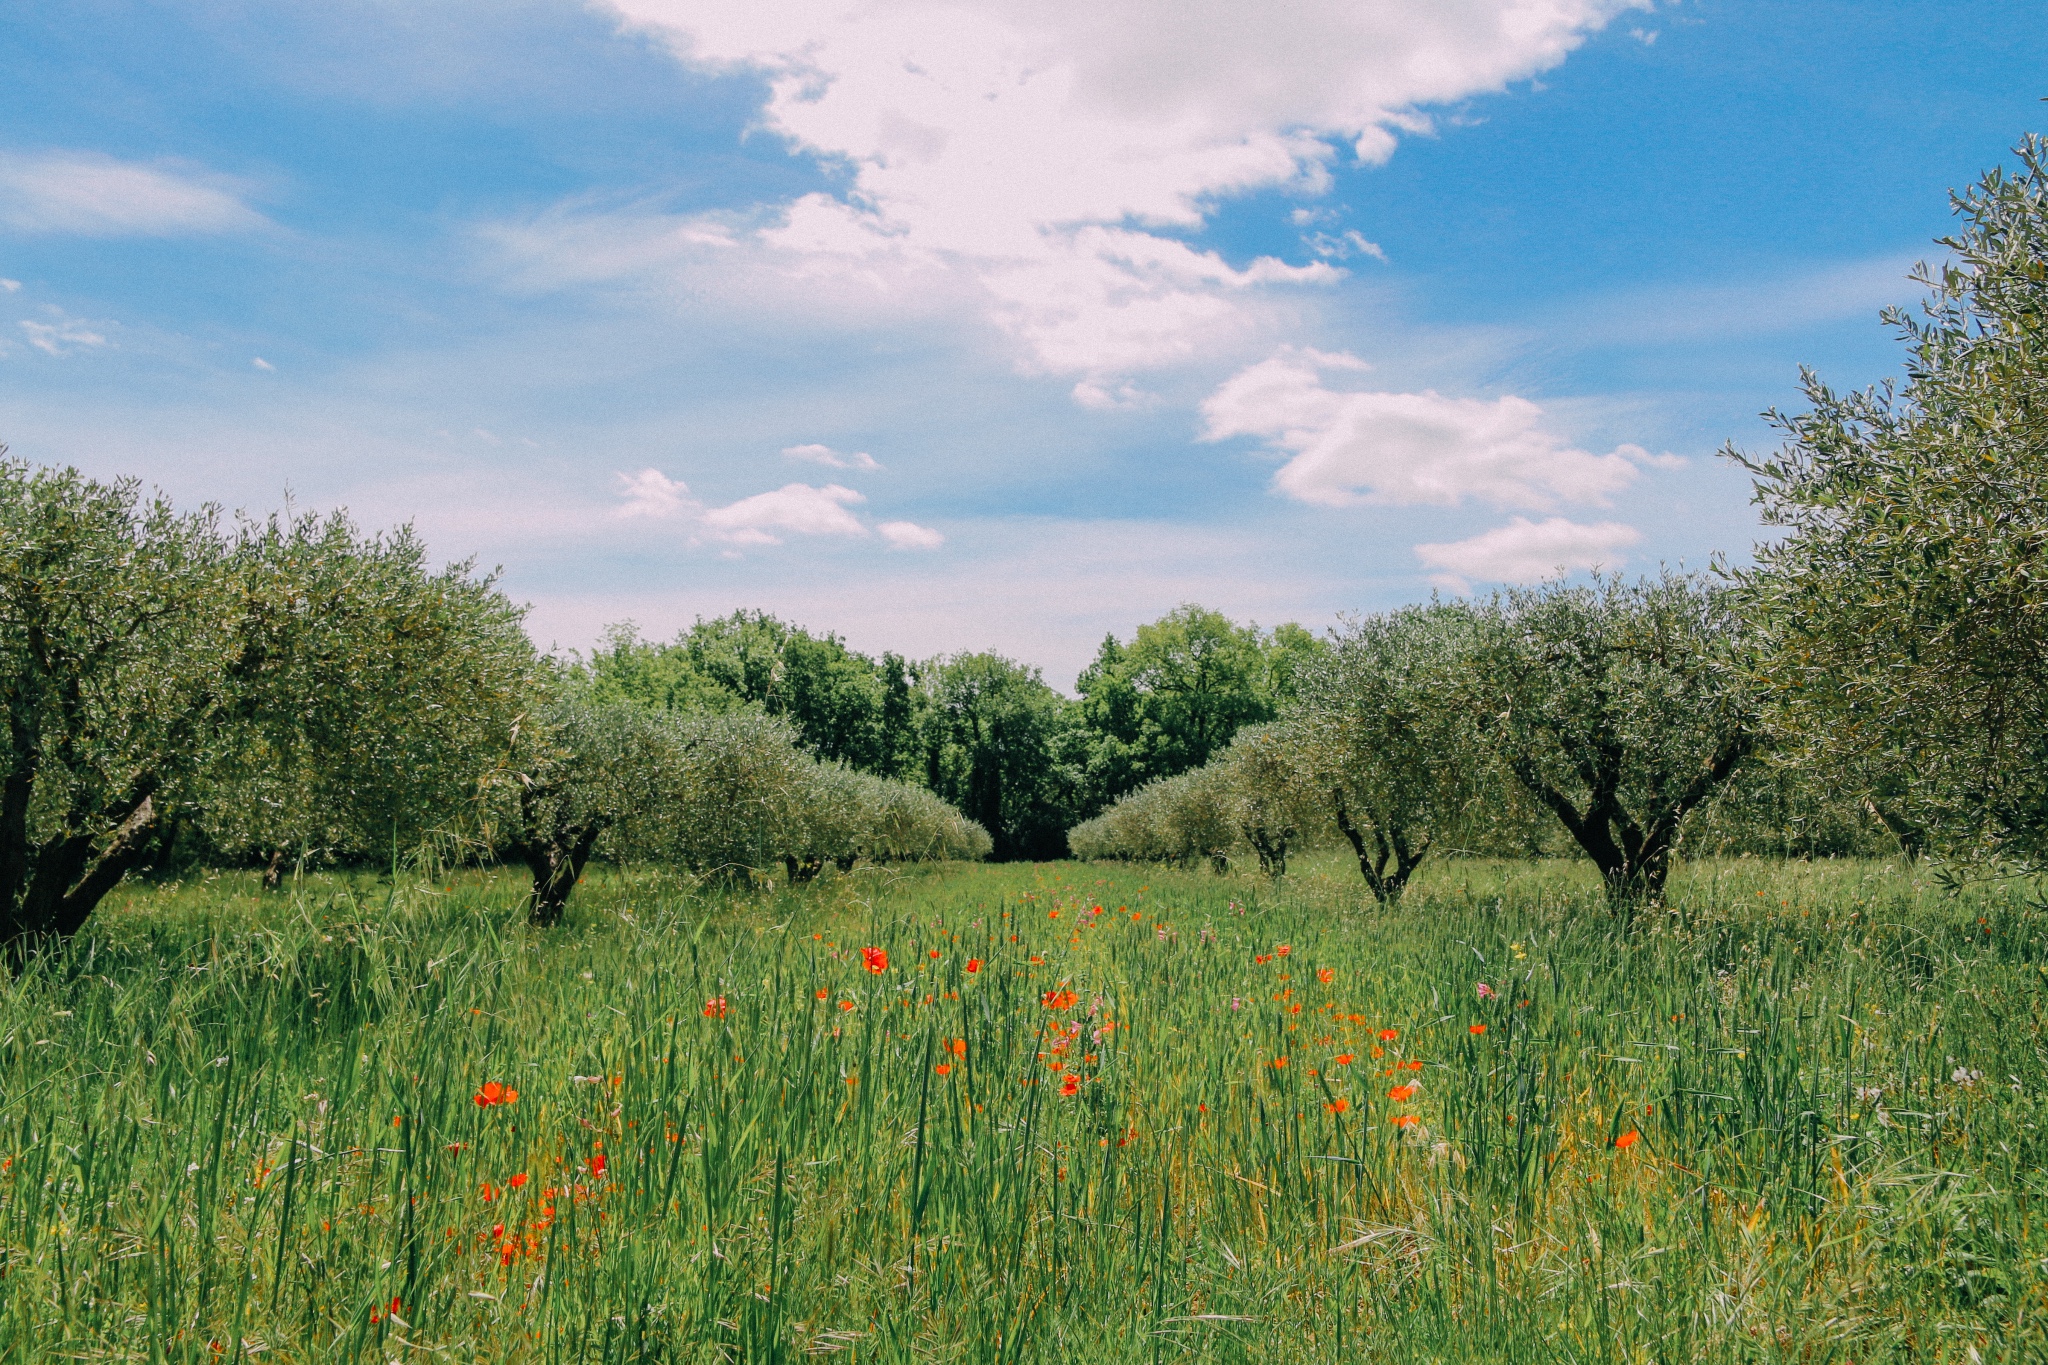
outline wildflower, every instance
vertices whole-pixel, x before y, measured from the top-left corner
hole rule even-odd
[[[493,1240],[503,1239],[505,1225],[502,1223],[495,1224],[491,1232],[491,1236]]]
[[[1410,1114],[1392,1116],[1391,1123],[1398,1128],[1406,1128],[1411,1127],[1419,1123],[1419,1117]]]
[[[1289,1014],[1299,1014],[1302,1010],[1302,1006],[1299,1002],[1289,1006]]]
[[[1324,985],[1332,984],[1335,976],[1334,969],[1328,967],[1318,968],[1316,975],[1319,982]]]
[[[1354,1059],[1354,1054],[1348,1053],[1337,1055],[1334,1059],[1337,1064],[1348,1066]]]
[[[725,997],[717,996],[709,999],[705,1002],[702,1013],[707,1018],[719,1019],[724,1017],[728,1011],[728,1003]]]
[[[1389,1092],[1389,1098],[1395,1101],[1404,1103],[1412,1099],[1418,1088],[1413,1082],[1392,1087]]]
[[[1291,951],[1291,945],[1285,944],[1276,945],[1275,953],[1281,957],[1285,957],[1289,955]]]
[[[942,1077],[950,1074],[952,1067],[950,1063],[939,1063],[934,1068],[936,1073]]]
[[[1079,1001],[1076,993],[1068,989],[1058,989],[1044,993],[1041,1001],[1047,1009],[1063,1010],[1072,1008]]]
[[[1380,1047],[1376,1046],[1371,1049],[1370,1055],[1375,1059],[1381,1058],[1384,1054],[1384,1049]]]
[[[484,1084],[473,1097],[474,1103],[481,1107],[489,1107],[515,1103],[518,1097],[517,1090],[508,1087],[497,1081],[492,1081]]]
[[[982,960],[977,958],[971,958],[966,962],[965,970],[971,974],[977,973],[981,970],[982,964]]]
[[[953,1039],[945,1048],[955,1056],[964,1058],[967,1048],[967,1044],[965,1038]]]
[[[1635,1144],[1640,1138],[1639,1132],[1633,1129],[1616,1137],[1613,1145],[1618,1149],[1625,1150]]]
[[[929,952],[929,957],[935,960],[940,957],[940,951],[937,949],[931,949]]]
[[[839,1002],[839,1007],[844,1013],[855,1009],[855,1003],[851,1000],[843,1000]]]
[[[1037,955],[1032,955],[1029,959],[1030,965],[1044,965],[1044,957]]]
[[[1413,1071],[1418,1071],[1423,1068],[1423,1063],[1418,1059],[1413,1059],[1402,1062],[1399,1069]]]
[[[1080,1086],[1079,1076],[1069,1073],[1061,1085],[1061,1094],[1065,1096],[1071,1096],[1077,1093]]]
[[[1284,1055],[1271,1061],[1270,1064],[1274,1069],[1281,1069],[1286,1067],[1288,1063],[1288,1058]]]
[[[1468,1033],[1474,1036],[1484,1035],[1488,1027],[1483,1023],[1476,1023],[1468,1027]]]
[[[823,1000],[828,998],[829,994],[828,990],[821,988],[815,991],[815,998],[819,1000]]]
[[[602,1177],[606,1168],[606,1157],[600,1151],[592,1156],[589,1163],[590,1174],[594,1177]]]
[[[1254,958],[1255,965],[1264,965],[1272,960],[1271,955],[1255,955]]]
[[[877,947],[864,947],[860,950],[865,968],[869,973],[880,975],[888,970],[888,956],[884,949]]]
[[[1388,1042],[1396,1040],[1399,1035],[1398,1030],[1390,1028],[1384,1028],[1378,1032],[1377,1037],[1383,1042]]]
[[[508,1180],[508,1187],[515,1189],[522,1188],[528,1183],[529,1179],[528,1175],[524,1173],[515,1174],[515,1175]]]
[[[1327,1111],[1333,1114],[1342,1114],[1348,1111],[1350,1104],[1349,1100],[1345,1098],[1339,1098],[1325,1105]]]
[[[1496,994],[1495,990],[1485,982],[1477,982],[1476,987],[1477,997],[1482,1000],[1495,998]]]

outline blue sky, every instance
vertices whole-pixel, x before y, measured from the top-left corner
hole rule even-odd
[[[1714,450],[1769,443],[1759,410],[1796,403],[1799,364],[1851,386],[1894,372],[1900,355],[1874,315],[1919,295],[1904,273],[1949,226],[1946,198],[2048,121],[2048,4],[1545,0],[1208,0],[728,3],[104,3],[0,6],[0,437],[22,458],[144,477],[188,504],[346,506],[369,526],[415,521],[438,553],[502,565],[541,642],[579,648],[622,617],[662,636],[703,615],[759,604],[878,650],[1004,649],[1066,684],[1100,639],[1192,599],[1272,625],[1568,571],[1740,558],[1756,534],[1745,482]]]

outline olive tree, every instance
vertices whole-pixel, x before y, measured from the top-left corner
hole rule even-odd
[[[1462,606],[1438,604],[1349,620],[1328,649],[1304,670],[1299,685],[1299,700],[1286,723],[1298,736],[1317,787],[1327,798],[1333,823],[1351,846],[1368,889],[1381,904],[1397,903],[1416,869],[1434,848],[1461,829],[1481,795],[1484,765],[1472,762],[1478,739],[1469,710],[1459,704],[1459,683],[1475,634],[1473,615]]]
[[[76,934],[101,899],[187,818],[203,824],[219,844],[258,847],[276,840],[415,838],[438,822],[458,818],[493,752],[502,748],[531,659],[516,609],[463,565],[432,574],[411,534],[362,539],[343,518],[275,520],[224,528],[214,508],[183,515],[161,498],[143,499],[136,481],[97,482],[72,469],[43,469],[0,458],[0,706],[7,726],[0,784],[0,942],[17,961],[38,944]]]
[[[1314,770],[1308,760],[1307,748],[1297,730],[1279,723],[1244,727],[1205,770],[1222,787],[1224,808],[1240,839],[1254,851],[1262,871],[1272,877],[1285,876],[1290,849],[1319,831],[1328,818]]]
[[[1668,573],[1634,583],[1604,576],[1579,588],[1559,583],[1501,593],[1473,610],[1473,633],[1464,687],[1474,727],[1503,768],[1558,819],[1600,872],[1612,907],[1626,917],[1641,903],[1661,899],[1673,847],[1686,817],[1725,784],[1759,745],[1754,696],[1735,656],[1740,625],[1730,594],[1695,577]]]
[[[2048,865],[2048,484],[2048,142],[2031,135],[2016,148],[2014,172],[1993,171],[1953,201],[1962,229],[1943,241],[1951,261],[1916,275],[1932,291],[1919,318],[1894,309],[1884,315],[1909,350],[1904,383],[1841,394],[1806,374],[1804,414],[1769,413],[1786,440],[1765,459],[1726,452],[1751,472],[1766,523],[1784,529],[1736,579],[1762,630],[1757,675],[1768,699],[1767,719],[1791,760],[1858,793],[1911,857],[1923,847],[1958,859]]]

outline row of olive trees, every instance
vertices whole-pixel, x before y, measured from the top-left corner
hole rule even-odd
[[[844,872],[862,857],[874,862],[985,858],[992,844],[986,830],[928,791],[815,757],[801,748],[789,720],[750,709],[721,713],[661,713],[633,703],[594,699],[577,687],[562,691],[538,709],[499,767],[484,781],[484,843],[508,850],[532,871],[532,920],[555,924],[590,858],[677,864],[699,874],[747,877],[781,863],[791,883],[809,881],[830,861]]]
[[[122,877],[190,845],[224,859],[266,861],[273,877],[288,860],[391,856],[437,841],[522,860],[535,870],[534,917],[551,923],[592,852],[668,859],[697,870],[786,866],[800,879],[830,860],[981,855],[988,836],[931,794],[822,762],[800,748],[788,724],[753,710],[672,720],[632,707],[579,699],[573,677],[530,645],[519,608],[467,562],[434,571],[411,531],[365,536],[343,516],[225,520],[214,507],[182,513],[128,479],[109,483],[7,459],[0,450],[0,952],[14,959],[75,934]]]
[[[1495,845],[1545,811],[1598,868],[1613,903],[1623,909],[1660,896],[1684,821],[1730,781],[1759,745],[1754,693],[1734,654],[1739,635],[1729,594],[1697,578],[1668,574],[1642,583],[1602,578],[1583,588],[1553,584],[1472,604],[1437,604],[1352,620],[1304,670],[1296,701],[1275,724],[1247,731],[1206,768],[1142,789],[1069,835],[1077,855],[1185,859],[1249,847],[1267,871],[1283,872],[1289,843],[1341,835],[1375,897],[1394,902],[1432,850]]]

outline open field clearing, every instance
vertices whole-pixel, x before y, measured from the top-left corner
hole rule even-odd
[[[1670,912],[1617,937],[1588,867],[1447,862],[1428,869],[1396,912],[1363,908],[1355,871],[1301,859],[1283,882],[1100,863],[864,869],[758,895],[695,896],[670,877],[593,868],[561,931],[526,929],[523,877],[472,873],[438,886],[318,877],[266,896],[249,876],[127,887],[62,958],[38,963],[0,997],[0,1359],[463,1361],[769,1360],[832,1352],[847,1360],[1134,1360],[2025,1361],[2045,1354],[2043,916],[2006,891],[1947,897],[1893,863],[1688,864],[1673,871]]]

